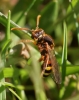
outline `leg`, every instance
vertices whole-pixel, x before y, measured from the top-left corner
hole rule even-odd
[[[20,40],[21,42],[26,43],[34,43],[35,45],[35,41],[33,40]]]
[[[45,58],[43,59],[45,59],[43,64],[42,67],[42,71],[41,75],[42,77],[44,73],[49,61],[49,55],[46,54]]]
[[[39,60],[39,62],[44,61],[44,57],[43,54]]]

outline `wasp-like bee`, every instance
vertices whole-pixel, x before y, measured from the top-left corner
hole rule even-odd
[[[42,68],[42,70],[41,75],[45,77],[49,76],[50,73],[53,73],[54,79],[56,83],[60,84],[61,82],[61,78],[59,70],[59,66],[56,59],[54,52],[54,45],[55,47],[53,39],[52,40],[51,36],[47,35],[44,30],[38,27],[39,23],[40,15],[38,15],[37,18],[37,26],[35,30],[34,29],[30,30],[26,28],[12,28],[12,30],[16,29],[23,30],[28,30],[32,32],[32,39],[34,39],[34,41],[37,46],[38,47],[41,54],[41,57],[39,61],[43,61]],[[27,40],[23,40],[23,42],[27,42]]]

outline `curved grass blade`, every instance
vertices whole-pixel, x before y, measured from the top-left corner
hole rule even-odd
[[[40,74],[41,72],[38,60],[36,60],[37,55],[35,51],[34,51],[29,48],[29,52],[31,57],[30,59],[31,63],[30,67],[28,69],[30,73],[29,74],[30,77],[33,82],[35,90],[36,98],[36,100],[46,100],[46,96],[44,90],[42,80]],[[27,45],[27,44],[26,43],[26,45]],[[35,57],[35,55],[36,55],[36,56]]]
[[[64,81],[66,73],[66,67],[67,55],[67,29],[65,21],[63,24],[64,28],[64,37],[63,46],[62,59],[62,80]]]
[[[11,17],[11,14],[10,11],[8,12],[8,21],[7,21],[7,32],[6,32],[6,36],[5,36],[6,37],[4,42],[4,45],[2,46],[1,57],[2,60],[3,60],[3,63],[5,62],[4,59],[2,59],[3,56],[5,55],[5,53],[10,43],[10,17]],[[3,90],[0,92],[0,100],[5,100],[6,99],[6,91],[4,86],[0,84],[0,90]],[[5,79],[3,74],[1,70],[0,75],[2,73],[2,75],[1,75],[2,77],[0,77],[0,80],[1,82],[5,82]],[[2,67],[4,67],[4,63]],[[0,66],[1,67],[1,66]]]
[[[6,51],[11,42],[10,37],[10,24],[11,12],[9,10],[8,15],[7,26],[6,30],[5,39],[2,45],[2,48],[1,53],[4,54],[5,54]]]
[[[78,45],[79,43],[79,24],[77,20],[77,16],[78,17],[74,9],[74,7],[77,3],[78,2],[79,2],[78,0],[71,0],[73,1],[69,0],[72,11],[73,11],[73,15],[75,23],[77,33],[78,41]]]
[[[24,39],[31,39],[30,36],[31,36],[28,32],[24,30],[23,31],[17,30],[12,31],[15,32],[13,33],[19,37],[19,38]],[[0,12],[0,23],[4,26],[6,27],[7,25],[7,19],[8,19],[5,15]],[[10,28],[18,27],[21,28],[20,26],[15,23],[11,20],[10,21]],[[26,34],[25,35],[25,33],[26,33]]]
[[[9,91],[13,93],[19,100],[23,100],[14,92],[16,91],[14,91],[10,88],[9,87]]]
[[[25,13],[27,14],[32,7],[36,1],[37,0],[33,0],[29,7],[24,10],[19,17],[16,22],[17,23],[20,21]]]

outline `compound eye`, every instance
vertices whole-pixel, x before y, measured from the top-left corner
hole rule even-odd
[[[38,38],[42,36],[44,32],[43,30],[37,30],[33,32],[32,37],[34,38]]]
[[[36,32],[35,37],[38,38],[41,34],[41,32]]]
[[[44,31],[42,30],[40,31],[39,31],[38,35],[39,33],[39,36],[43,34]]]
[[[40,31],[39,34],[40,36],[42,33],[42,31]]]
[[[35,34],[36,39],[37,37],[38,39],[39,34],[37,31]]]

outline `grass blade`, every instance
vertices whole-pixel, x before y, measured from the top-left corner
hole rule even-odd
[[[8,18],[7,27],[6,36],[6,40],[9,40],[10,38],[10,24],[11,14],[10,9],[8,13]]]
[[[21,14],[17,20],[16,23],[20,23],[19,22],[25,13],[27,14],[32,7],[36,1],[37,0],[33,0],[29,7],[27,8],[29,9],[25,9]]]
[[[64,81],[66,73],[66,66],[67,54],[67,29],[65,21],[64,24],[64,37],[63,46],[62,59],[62,80]]]
[[[4,63],[5,62],[4,60],[6,59],[2,59],[3,55],[4,56],[8,46],[10,43],[10,19],[11,15],[9,10],[8,15],[8,22],[6,21],[7,26],[7,30],[6,34],[5,38],[6,37],[3,44],[2,50],[1,54],[2,52],[1,57],[1,61]],[[0,100],[5,100],[6,98],[6,92],[5,88],[1,83],[0,86],[0,90],[2,90],[2,92],[0,94]],[[1,78],[0,76],[0,81],[3,82],[5,82],[4,76],[1,70],[0,75],[2,73],[1,77],[2,76]],[[3,63],[3,66],[0,66],[1,67],[4,67],[4,65]]]
[[[14,92],[16,91],[13,91],[10,87],[9,90],[10,91],[20,100],[23,100]]]
[[[43,10],[41,12],[42,18],[41,16],[40,26],[44,29],[45,29],[46,32],[49,33],[51,32],[53,27],[52,26],[51,24],[53,23],[54,24],[57,18],[58,12],[58,1],[56,0],[52,0],[54,1],[51,0],[51,2],[50,1],[44,9],[43,7]],[[50,27],[47,26],[50,25]]]
[[[6,30],[5,39],[2,45],[2,49],[1,53],[4,54],[5,54],[6,51],[11,42],[10,37],[10,24],[11,12],[9,10],[8,14],[8,18],[7,21],[8,19],[7,24]]]
[[[41,70],[40,71],[40,66],[38,60],[36,60],[37,54],[35,53],[37,52],[30,49],[31,61],[31,67],[29,67],[29,73],[30,71],[29,76],[30,76],[32,81],[33,81],[34,87],[35,88],[36,100],[46,100],[46,96],[44,90],[42,80],[40,76]],[[35,57],[35,55],[36,55],[36,56]]]
[[[79,43],[79,24],[77,20],[77,16],[78,17],[75,11],[74,10],[74,6],[77,4],[78,0],[76,0],[74,3],[74,0],[70,1],[72,0],[69,0],[72,11],[73,11],[73,15],[75,23],[77,33],[78,41],[78,45]]]
[[[15,32],[13,33],[19,37],[19,38],[24,39],[31,39],[30,36],[31,36],[28,32],[23,30],[24,31],[17,30],[12,31]],[[8,19],[5,15],[0,12],[0,23],[6,27],[7,25],[7,19]],[[21,27],[15,23],[14,22],[10,20],[10,28],[19,27]],[[25,33],[26,33],[26,34],[25,35]]]

